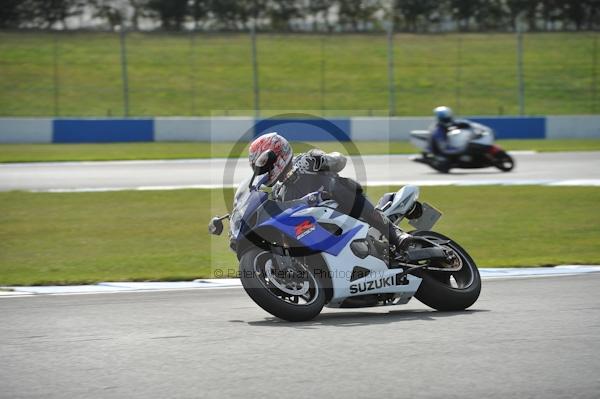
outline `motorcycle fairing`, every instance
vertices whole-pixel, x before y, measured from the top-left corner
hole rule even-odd
[[[408,302],[417,290],[422,279],[411,275],[406,276],[408,284],[397,285],[395,276],[403,271],[400,269],[389,269],[387,264],[382,260],[371,255],[361,258],[352,251],[350,245],[346,245],[337,255],[322,253],[323,258],[328,267],[333,291],[333,295],[327,306],[332,307],[339,307],[346,298],[364,295],[395,294],[396,304]],[[337,218],[340,224],[354,224],[360,228],[353,239],[366,239],[370,226],[362,221],[354,219],[346,214]],[[352,281],[352,271],[357,266],[369,270],[368,274],[363,277]]]
[[[296,227],[301,226],[299,233],[303,234],[308,225],[314,226],[314,230],[299,239],[302,244],[315,249],[319,249],[328,269],[320,272],[327,273],[331,282],[333,294],[327,306],[332,307],[339,307],[346,298],[364,295],[395,294],[395,303],[405,303],[412,297],[419,287],[421,279],[411,275],[407,275],[407,284],[397,285],[395,276],[403,271],[400,269],[389,269],[384,261],[376,257],[369,255],[365,258],[359,258],[352,250],[349,244],[351,240],[366,239],[370,226],[366,223],[326,207],[310,207],[303,204],[286,210],[279,215],[260,225],[274,227],[292,237],[296,238]],[[351,282],[352,272],[355,266],[370,270],[368,274]],[[343,232],[339,235],[333,235],[321,225],[330,224],[338,226]]]
[[[260,206],[264,203],[268,196],[266,193],[258,191],[252,191],[248,193],[248,197],[242,205],[241,211],[236,212],[232,212],[232,219],[230,225],[230,231],[231,237],[235,240],[244,235],[250,227],[246,222],[255,211]]]
[[[257,228],[272,227],[282,232],[291,238],[298,241],[304,246],[316,252],[324,252],[335,256],[339,254],[343,249],[358,232],[362,226],[355,226],[349,229],[342,228],[341,234],[337,235],[325,229],[318,221],[332,222],[331,216],[342,215],[332,209],[322,207],[318,208],[312,208],[305,204],[300,204],[284,210],[279,214],[265,221],[257,226]],[[314,216],[320,216],[319,220]]]

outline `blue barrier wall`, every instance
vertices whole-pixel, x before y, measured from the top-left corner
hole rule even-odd
[[[266,119],[260,120],[256,123],[254,131],[255,137],[274,131],[291,141],[350,141],[351,134],[350,127],[350,119],[347,118],[343,119]]]
[[[495,132],[497,139],[542,139],[546,137],[546,117],[503,117],[499,118],[489,117],[475,117],[468,119],[485,125],[491,127]]]
[[[53,121],[53,142],[58,143],[90,143],[123,142],[139,142],[154,141],[154,123],[153,119],[58,119]]]
[[[393,141],[407,140],[410,130],[426,129],[433,121],[433,117],[361,117],[324,119],[264,119],[256,120],[252,117],[176,118],[123,119],[113,118],[63,118],[59,119],[45,118],[0,118],[0,143],[85,143],[171,141],[227,141],[248,140],[252,137],[242,137],[246,133],[253,133],[255,137],[267,132],[276,131],[293,141],[347,141],[351,140],[360,141],[370,140]],[[474,117],[470,119],[492,127],[499,139],[590,138],[600,138],[600,115],[579,115],[574,116],[522,117]]]

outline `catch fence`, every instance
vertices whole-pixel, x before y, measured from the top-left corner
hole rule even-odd
[[[323,116],[408,116],[429,115],[434,105],[449,105],[462,115],[524,115],[595,114],[600,112],[598,72],[599,33],[449,34],[273,34],[249,32],[245,34],[105,32],[17,32],[0,32],[0,116],[110,116],[114,117],[171,116],[231,116],[242,115],[265,116],[283,111],[306,112]]]

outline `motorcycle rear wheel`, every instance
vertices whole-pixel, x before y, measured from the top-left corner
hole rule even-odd
[[[454,311],[463,310],[473,305],[478,298],[481,290],[481,280],[479,272],[475,263],[466,251],[454,241],[441,234],[429,231],[418,231],[411,234],[422,237],[435,241],[450,241],[445,245],[452,249],[460,258],[463,264],[461,269],[455,272],[443,271],[424,270],[420,271],[418,276],[423,279],[419,288],[415,294],[415,298],[428,306],[441,311]]]
[[[277,317],[288,321],[297,322],[311,320],[320,313],[326,301],[326,294],[322,280],[318,278],[310,265],[303,265],[297,262],[298,273],[290,277],[275,270],[273,257],[271,253],[259,248],[253,248],[245,253],[240,260],[240,278],[245,291],[256,304],[269,313]]]

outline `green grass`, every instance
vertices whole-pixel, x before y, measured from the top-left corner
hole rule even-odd
[[[180,191],[80,193],[65,194],[10,192],[0,193],[0,285],[67,283],[79,283],[112,280],[175,280],[214,276],[214,269],[237,270],[236,256],[227,249],[227,238],[209,236],[205,226],[212,215],[225,213],[224,203],[229,203],[220,190],[182,190]],[[466,247],[480,266],[533,266],[571,263],[600,264],[600,189],[580,187],[538,187],[534,186],[502,187],[423,187],[421,198],[442,210],[444,215],[436,229],[450,236]],[[377,198],[385,188],[373,188],[368,191],[371,198]],[[229,198],[232,192],[226,189]]]
[[[119,39],[116,33],[80,32],[49,33],[1,32],[0,37],[0,116],[89,116],[124,115]],[[260,107],[266,115],[282,110],[304,110],[326,115],[388,115],[387,35],[289,35],[259,34],[257,44],[260,90]],[[127,36],[127,50],[130,114],[136,116],[240,114],[251,115],[254,105],[250,42],[248,34],[199,34],[193,41],[190,34],[132,33]],[[434,34],[424,35],[396,34],[394,51],[396,104],[394,113],[398,115],[429,115],[435,105],[446,104],[466,115],[518,114],[515,34],[495,34]],[[599,112],[598,79],[594,78],[594,40],[598,33],[531,33],[524,36],[525,114],[578,114]]]
[[[205,158],[239,156],[244,157],[248,153],[246,148],[234,150],[234,143],[226,142],[207,143],[203,142],[155,142],[149,143],[75,144],[0,144],[0,163],[19,162],[128,160],[177,159]],[[337,151],[353,155],[360,154],[364,155],[383,154],[409,154],[418,152],[410,143],[403,141],[397,142],[357,142],[351,143],[327,142],[293,143],[294,151],[299,152],[305,151],[311,147],[317,147],[327,151]],[[600,139],[563,139],[559,140],[502,140],[497,143],[504,148],[510,150],[563,151],[600,151]]]

